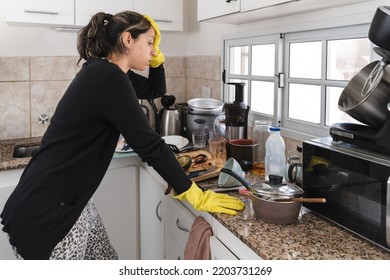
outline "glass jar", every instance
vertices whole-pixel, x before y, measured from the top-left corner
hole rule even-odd
[[[265,174],[265,144],[267,139],[270,134],[269,129],[271,125],[271,121],[261,120],[257,120],[254,127],[252,132],[253,144],[253,151],[252,156],[253,154],[252,167],[252,172],[257,175],[264,176]]]

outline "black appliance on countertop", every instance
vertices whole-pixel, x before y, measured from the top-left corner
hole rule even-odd
[[[326,203],[304,203],[303,206],[314,211],[323,217],[390,251],[390,156],[380,153],[376,153],[349,143],[334,142],[331,137],[307,140],[303,144],[303,188],[305,192],[305,197],[326,197]]]
[[[225,115],[226,135],[226,140],[237,139],[247,139],[248,133],[248,118],[250,106],[244,103],[244,93],[243,91],[245,83],[233,82],[226,83],[235,86],[235,99],[233,103],[225,103],[224,106]]]
[[[324,217],[390,251],[390,70],[389,66],[390,60],[390,7],[382,6],[377,9],[370,26],[368,37],[378,47],[374,48],[375,52],[381,56],[383,60],[373,62],[362,68],[349,82],[340,96],[338,104],[340,109],[361,123],[336,123],[330,127],[330,137],[308,140],[303,143],[303,188],[307,197],[326,197],[326,204],[304,203],[303,205]]]
[[[384,6],[378,7],[371,23],[368,36],[371,41],[378,46],[374,48],[375,52],[382,57],[382,60],[373,62],[367,65],[362,69],[352,78],[343,91],[338,102],[339,109],[360,122],[362,124],[350,123],[337,123],[332,125],[330,129],[330,135],[336,141],[340,141],[356,145],[372,151],[390,154],[390,47],[390,7]]]

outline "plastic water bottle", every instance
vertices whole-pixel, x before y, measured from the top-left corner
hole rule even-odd
[[[282,176],[284,181],[286,159],[285,152],[285,143],[283,139],[280,134],[280,127],[270,127],[270,134],[266,142],[265,168],[265,180],[269,181],[269,176],[270,174]]]

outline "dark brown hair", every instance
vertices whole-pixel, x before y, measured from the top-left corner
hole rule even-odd
[[[151,23],[140,14],[132,11],[125,11],[113,15],[106,13],[100,12],[94,15],[88,24],[79,31],[77,41],[77,47],[80,57],[77,64],[83,59],[86,60],[96,58],[106,58],[109,54],[114,53],[124,54],[126,52],[126,48],[121,39],[121,34],[124,32],[130,32],[132,38],[137,39],[140,34],[145,33],[151,28]]]

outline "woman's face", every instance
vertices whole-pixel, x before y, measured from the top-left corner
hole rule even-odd
[[[155,37],[155,32],[153,28],[150,28],[147,32],[139,35],[137,39],[132,39],[131,42],[128,55],[130,69],[136,69],[134,70],[144,71],[149,65],[153,55],[155,55],[155,50],[153,44]]]

